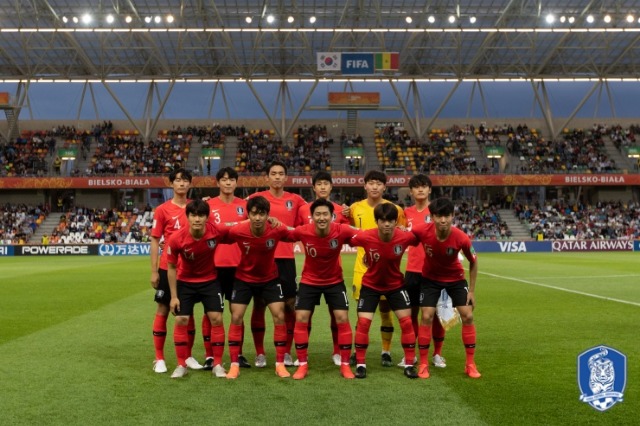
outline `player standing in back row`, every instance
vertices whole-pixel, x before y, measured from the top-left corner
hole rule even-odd
[[[187,226],[187,218],[185,214],[185,208],[188,203],[187,194],[190,188],[192,176],[187,170],[180,168],[172,171],[169,175],[169,180],[174,193],[172,199],[162,204],[155,209],[153,223],[151,231],[150,257],[151,271],[151,285],[156,290],[154,299],[157,304],[157,309],[153,324],[153,338],[155,350],[155,358],[153,369],[156,373],[166,373],[167,369],[164,357],[164,347],[167,331],[167,320],[171,298],[167,273],[168,268],[166,251],[160,252],[161,239],[166,242],[172,234]],[[186,362],[188,367],[194,369],[201,369],[202,367],[191,355],[191,350],[195,336],[195,329],[193,316],[189,320],[188,331],[189,335],[189,354]]]
[[[306,204],[305,200],[297,194],[291,193],[284,190],[287,179],[287,167],[283,162],[275,161],[267,167],[267,178],[269,189],[253,194],[249,197],[262,196],[270,203],[269,215],[276,218],[282,224],[289,227],[294,227],[299,225],[298,213],[300,208]],[[275,260],[278,270],[279,278],[285,298],[285,320],[287,335],[287,341],[284,361],[286,366],[292,366],[291,349],[295,324],[295,298],[297,290],[296,275],[297,277],[293,243],[280,241],[277,246],[275,254]],[[255,324],[261,324],[264,330],[264,307],[261,313],[254,308],[251,322],[253,328]],[[257,354],[256,361],[256,366],[263,367],[267,364],[264,354]]]

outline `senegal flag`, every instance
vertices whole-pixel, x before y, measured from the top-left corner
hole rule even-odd
[[[381,53],[375,53],[375,70],[399,70],[399,53],[395,52],[383,52]]]

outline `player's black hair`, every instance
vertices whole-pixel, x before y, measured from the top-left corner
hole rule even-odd
[[[389,221],[397,221],[398,217],[398,210],[396,206],[392,203],[383,203],[378,205],[374,209],[374,217],[376,221],[380,220]]]
[[[178,176],[178,175],[182,175],[180,177],[189,181],[190,183],[192,180],[192,175],[189,171],[184,168],[177,168],[173,170],[172,170],[169,175],[169,180],[172,184]]]
[[[409,188],[414,188],[422,186],[426,186],[430,188],[432,187],[432,182],[430,178],[426,175],[424,174],[418,174],[413,176],[412,176],[409,181]]]
[[[197,216],[203,216],[208,217],[210,210],[208,203],[202,200],[198,199],[189,202],[186,207],[186,213],[187,217],[190,214]]]
[[[454,204],[450,199],[445,197],[441,197],[434,200],[429,204],[429,211],[431,215],[436,216],[448,216],[453,214],[454,210]]]
[[[332,183],[332,177],[330,173],[326,171],[318,171],[312,178],[312,185],[315,186],[316,182],[321,181],[327,181],[331,183]]]
[[[286,176],[287,174],[287,167],[284,162],[278,160],[274,160],[276,161],[271,162],[267,168],[267,175],[270,174],[271,169],[275,166],[281,166],[284,170]]]
[[[217,173],[216,174],[216,179],[217,181],[221,180],[224,176],[226,173],[229,179],[234,179],[237,181],[239,176],[238,172],[234,169],[230,167],[226,167],[219,169]]]
[[[328,200],[320,198],[318,198],[311,204],[310,209],[311,214],[313,215],[317,207],[325,206],[328,207],[330,213],[333,215],[334,211],[334,207],[332,202]]]
[[[246,208],[249,213],[255,208],[256,213],[264,213],[269,214],[270,210],[270,203],[265,197],[261,196],[255,196],[257,197],[250,198],[247,202]]]
[[[385,184],[386,185],[387,180],[387,176],[384,172],[377,170],[370,170],[365,174],[364,178],[364,182],[366,183],[372,180],[377,180]]]

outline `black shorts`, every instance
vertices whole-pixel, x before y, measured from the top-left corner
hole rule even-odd
[[[405,289],[409,295],[411,302],[411,306],[420,306],[420,297],[421,289],[422,277],[421,273],[407,271],[405,274],[404,283]]]
[[[166,269],[158,269],[159,277],[159,283],[156,289],[154,297],[155,302],[169,307],[170,303],[171,297],[170,289],[168,279],[168,273]]]
[[[348,310],[349,305],[344,282],[336,284],[320,286],[301,283],[296,297],[295,310],[304,310],[313,311],[315,306],[319,304],[323,293],[328,306],[334,310]]]
[[[399,289],[385,292],[379,292],[367,286],[363,285],[360,291],[360,296],[357,309],[358,312],[375,312],[376,310],[381,296],[385,296],[389,304],[390,308],[394,311],[406,309],[410,309],[411,305],[410,299],[408,294],[404,287]]]
[[[446,283],[434,281],[423,277],[421,287],[420,306],[425,307],[436,307],[438,300],[443,289],[445,289],[452,301],[453,307],[464,306],[467,304],[468,284],[466,280],[462,280],[454,282],[450,282]]]
[[[221,267],[217,268],[218,276],[217,278],[220,283],[222,291],[224,295],[226,300],[230,301],[233,290],[233,286],[235,278],[236,267]]]
[[[202,302],[205,313],[210,312],[223,312],[224,308],[224,301],[220,285],[220,283],[216,280],[199,283],[189,283],[177,280],[177,291],[180,302],[180,310],[176,315],[189,316],[193,315],[193,308],[196,303]]]
[[[236,279],[234,282],[234,287],[231,298],[231,303],[238,304],[248,305],[252,298],[263,298],[266,304],[268,305],[275,302],[284,302],[285,298],[282,286],[278,279],[263,283],[250,283]]]
[[[279,282],[281,283],[283,292],[285,299],[295,298],[297,291],[296,275],[297,277],[295,259],[275,259],[275,262],[278,269],[279,277]]]

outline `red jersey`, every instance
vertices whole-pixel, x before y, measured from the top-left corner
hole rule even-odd
[[[396,228],[390,242],[383,242],[379,237],[377,228],[362,231],[351,239],[350,245],[364,248],[364,261],[367,266],[367,269],[362,278],[362,285],[369,287],[377,291],[382,292],[397,290],[403,287],[404,283],[404,277],[400,269],[400,265],[404,252],[408,246],[414,246],[418,244],[418,238],[410,232],[402,231]]]
[[[167,261],[171,264],[177,265],[177,280],[193,283],[198,283],[210,281],[217,278],[217,271],[215,265],[212,261],[216,249],[221,242],[225,241],[225,237],[228,233],[230,228],[216,225],[207,222],[204,234],[202,237],[196,240],[191,234],[188,227],[185,227],[181,230],[172,234],[166,245]]]
[[[298,215],[298,223],[301,224],[313,223],[311,212],[311,206],[312,202],[304,204],[299,210]],[[334,207],[333,218],[333,222],[341,224],[350,224],[350,220],[346,217],[342,215],[342,211],[343,207],[339,204],[332,202]]]
[[[184,228],[188,228],[188,222],[185,211],[187,207],[180,207],[172,202],[174,201],[170,200],[155,208],[151,232],[151,236],[160,239],[164,237],[165,244],[173,233],[178,231]],[[168,269],[166,250],[163,250],[159,262],[159,269]]]
[[[209,221],[215,224],[223,224],[226,222],[240,222],[247,219],[246,204],[245,200],[235,197],[231,203],[227,203],[221,200],[219,196],[206,201],[210,207]],[[216,267],[237,267],[240,260],[240,249],[237,244],[224,245],[215,252],[214,261]]]
[[[297,194],[290,193],[285,191],[281,197],[275,197],[268,190],[252,194],[249,198],[257,196],[263,196],[270,202],[270,211],[269,215],[275,217],[283,224],[289,227],[294,227],[301,224],[298,220],[298,212],[301,207],[306,204],[305,200]],[[293,243],[287,242],[280,242],[277,246],[275,258],[281,259],[283,258],[290,259],[294,259],[294,252]]]
[[[427,278],[439,282],[453,282],[465,279],[465,273],[462,264],[458,258],[458,254],[461,249],[470,263],[474,263],[477,257],[468,236],[462,231],[455,227],[451,227],[451,232],[445,241],[439,241],[436,236],[436,229],[433,222],[428,224],[414,227],[412,231],[418,238],[424,248],[426,255],[422,275]]]
[[[302,283],[310,285],[328,285],[340,283],[344,280],[340,257],[342,246],[358,233],[358,230],[347,225],[335,223],[330,224],[329,234],[325,237],[320,237],[316,235],[315,224],[308,224],[300,226],[290,232],[290,238],[295,241],[301,241],[305,251],[305,259],[301,279]]]
[[[430,213],[428,207],[419,212],[415,206],[411,206],[404,210],[407,222],[407,228],[410,232],[415,224],[417,226],[420,224],[432,222],[431,221]],[[406,272],[411,272],[422,273],[425,255],[424,248],[420,245],[417,246],[408,250],[408,258],[406,268]]]
[[[251,283],[265,283],[278,278],[278,271],[274,259],[278,242],[284,240],[288,235],[289,231],[287,227],[283,226],[272,228],[267,222],[265,233],[258,238],[251,233],[249,221],[233,226],[230,230],[228,236],[228,240],[236,242],[241,251],[241,258],[236,270],[235,278]]]

